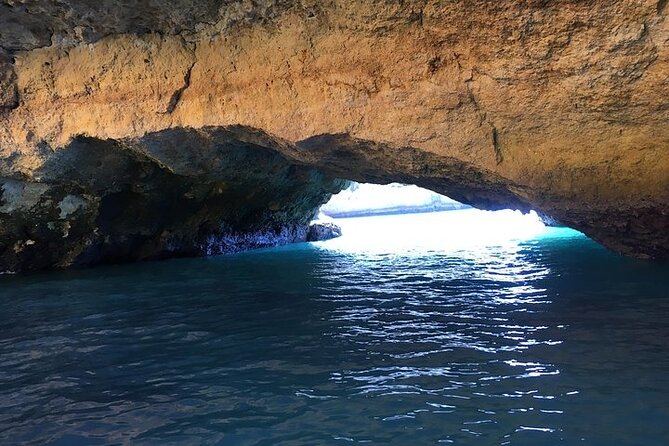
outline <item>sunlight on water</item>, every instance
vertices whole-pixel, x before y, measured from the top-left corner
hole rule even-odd
[[[67,446],[98,445],[336,445],[343,444],[386,445],[666,446],[669,435],[669,324],[668,265],[625,259],[610,253],[573,229],[543,227],[536,217],[508,211],[495,213],[465,211],[340,220],[345,236],[334,240],[203,259],[186,259],[27,276],[0,277],[0,444]]]
[[[343,237],[318,243],[321,248],[351,253],[381,253],[424,254],[428,252],[469,251],[486,251],[489,246],[516,246],[520,243],[540,236],[546,232],[546,227],[535,212],[524,214],[518,211],[507,210],[499,211],[483,211],[474,209],[418,214],[403,214],[395,215],[336,219],[335,222],[342,227]]]

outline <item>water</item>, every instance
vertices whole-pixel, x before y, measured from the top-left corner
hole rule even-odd
[[[78,445],[117,444],[162,445],[340,445],[354,444],[391,445],[669,445],[669,266],[626,259],[613,255],[573,230],[545,228],[509,213],[501,225],[484,216],[461,211],[447,214],[382,217],[344,222],[346,237],[336,240],[215,258],[179,260],[27,276],[0,277],[0,444]]]

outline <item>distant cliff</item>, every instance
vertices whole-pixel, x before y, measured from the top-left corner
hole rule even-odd
[[[329,202],[320,208],[320,212],[330,217],[338,218],[409,213],[415,213],[456,210],[470,208],[470,207],[449,198],[419,187],[411,185],[404,185],[395,183],[388,185],[363,184],[353,183],[349,188],[332,196]]]

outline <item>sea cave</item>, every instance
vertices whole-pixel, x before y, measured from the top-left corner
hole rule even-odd
[[[351,1],[149,0],[142,2],[66,0],[0,1],[0,413],[0,443],[54,445],[149,444],[285,445],[338,444],[662,445],[667,444],[669,323],[669,22],[666,1]]]

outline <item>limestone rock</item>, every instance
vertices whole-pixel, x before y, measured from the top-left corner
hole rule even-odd
[[[323,241],[328,240],[339,237],[342,235],[341,227],[333,223],[329,222],[314,222],[310,224],[309,229],[307,233],[307,241]]]
[[[13,64],[10,57],[5,52],[0,49],[0,114],[7,109],[15,108],[18,104],[18,94],[16,82],[16,75]]]
[[[309,223],[319,205],[348,184],[329,177],[312,168],[295,165],[267,146],[281,145],[266,135],[236,127],[231,129],[168,130],[140,138],[117,141],[78,137],[52,157],[29,179],[0,178],[0,263],[3,271],[20,271],[133,261],[177,256],[212,255],[306,240]],[[186,156],[175,151],[184,144],[191,144],[194,150]]]
[[[0,176],[20,183],[33,196],[45,183],[49,186],[30,213],[19,208],[26,227],[43,227],[61,213],[55,205],[70,194],[87,203],[67,218],[86,213],[102,198],[118,191],[113,166],[96,168],[100,178],[83,186],[71,179],[80,161],[60,162],[73,145],[99,140],[125,149],[140,146],[144,161],[180,180],[183,191],[218,181],[220,171],[233,172],[216,152],[203,151],[195,134],[243,128],[257,150],[268,150],[303,175],[293,186],[311,184],[310,175],[380,183],[397,182],[417,184],[476,207],[532,209],[579,230],[618,252],[644,258],[669,258],[669,19],[665,0],[453,1],[347,1],[151,0],[147,2],[15,0],[0,2]],[[234,178],[265,191],[260,171],[274,179],[275,168],[240,159]],[[290,203],[302,201],[297,192],[282,200],[260,200],[258,214],[311,212]],[[164,200],[142,177],[130,176],[123,183],[128,190]],[[23,232],[6,232],[6,250],[19,243],[23,252],[40,243],[26,244]],[[241,213],[252,200],[240,194],[226,204]],[[264,233],[269,220],[264,224],[241,228],[242,234]],[[182,224],[201,226],[185,216],[170,223],[172,229]],[[202,217],[203,233],[210,229],[208,218]]]

